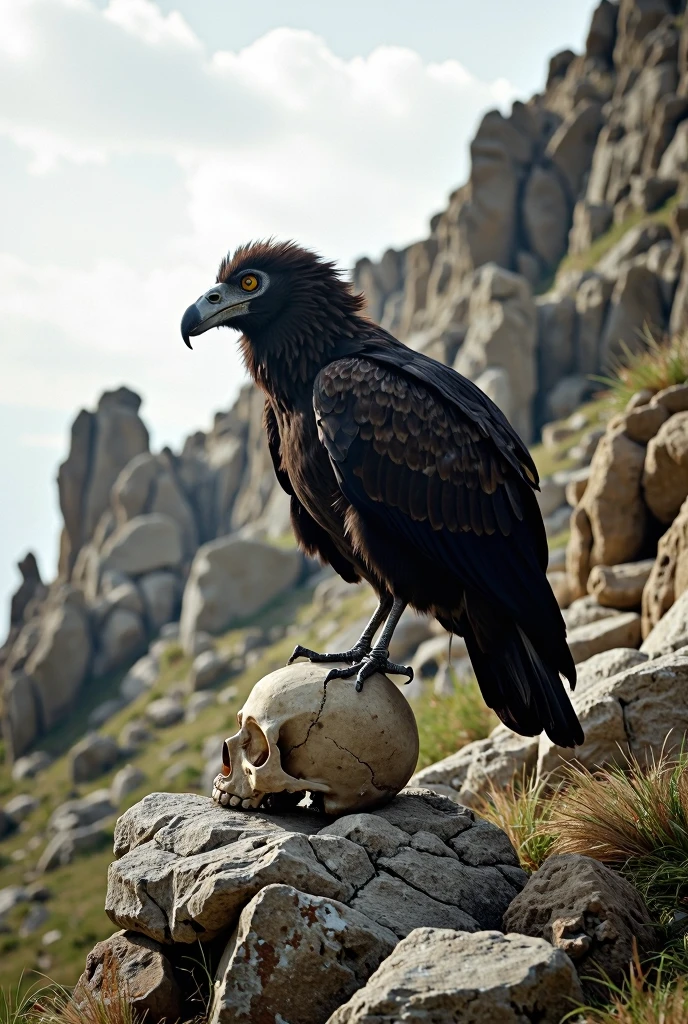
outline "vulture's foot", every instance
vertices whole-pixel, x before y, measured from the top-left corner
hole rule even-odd
[[[370,645],[359,642],[352,648],[348,651],[341,653],[319,653],[299,645],[296,646],[287,663],[290,665],[300,658],[305,658],[314,663],[345,662],[349,664],[359,662],[370,652]]]
[[[414,674],[412,668],[394,663],[389,660],[389,651],[378,648],[374,648],[360,660],[344,668],[334,668],[329,671],[325,680],[325,685],[332,679],[338,678],[347,679],[356,676],[356,690],[360,692],[366,679],[379,672],[386,675],[402,675],[408,677],[407,682],[412,682]]]

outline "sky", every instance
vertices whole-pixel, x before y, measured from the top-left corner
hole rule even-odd
[[[244,379],[232,332],[208,332],[191,354],[182,344],[177,326],[185,307],[212,284],[221,255],[236,245],[256,237],[294,238],[348,267],[363,253],[374,257],[426,235],[428,221],[469,173],[468,145],[482,114],[542,89],[549,57],[565,47],[581,50],[594,3],[581,0],[567,5],[546,0],[347,0],[264,0],[254,5],[234,0],[0,0],[0,481],[0,634],[9,594],[20,580],[13,564],[31,548],[46,579],[54,577],[60,523],[55,479],[58,464],[67,454],[70,423],[81,407],[93,408],[101,391],[126,384],[139,393],[154,447],[177,446],[190,431],[210,426],[215,410],[228,407]]]

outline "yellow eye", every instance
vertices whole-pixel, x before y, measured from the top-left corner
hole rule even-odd
[[[249,292],[253,291],[258,287],[259,283],[258,278],[254,275],[250,274],[244,276],[241,280],[240,284],[242,289]]]

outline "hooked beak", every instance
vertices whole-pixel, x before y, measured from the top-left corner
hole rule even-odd
[[[236,287],[228,284],[221,283],[216,285],[199,298],[195,303],[188,307],[183,316],[181,323],[181,334],[186,345],[191,349],[190,338],[201,334],[213,327],[220,326],[233,318],[249,311],[249,302],[247,296]]]

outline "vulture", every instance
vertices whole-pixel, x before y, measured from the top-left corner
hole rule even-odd
[[[449,633],[463,636],[484,701],[511,730],[530,737],[544,731],[554,743],[567,748],[583,742],[583,733],[561,677],[575,687],[576,673],[562,617],[546,575],[549,549],[537,500],[538,474],[528,450],[499,408],[476,385],[449,367],[407,347],[363,314],[364,298],[354,292],[333,263],[294,243],[270,241],[245,244],[221,261],[216,283],[185,311],[180,328],[185,342],[215,326],[228,326],[241,332],[239,344],[248,372],[265,397],[264,426],[277,480],[290,497],[292,526],[301,549],[329,564],[346,582],[368,581],[378,596],[378,607],[354,647],[346,652],[320,653],[297,646],[291,659],[345,663],[330,670],[328,678],[354,678],[357,690],[375,672],[412,676],[412,670],[389,660],[389,644],[405,607],[434,616]]]

